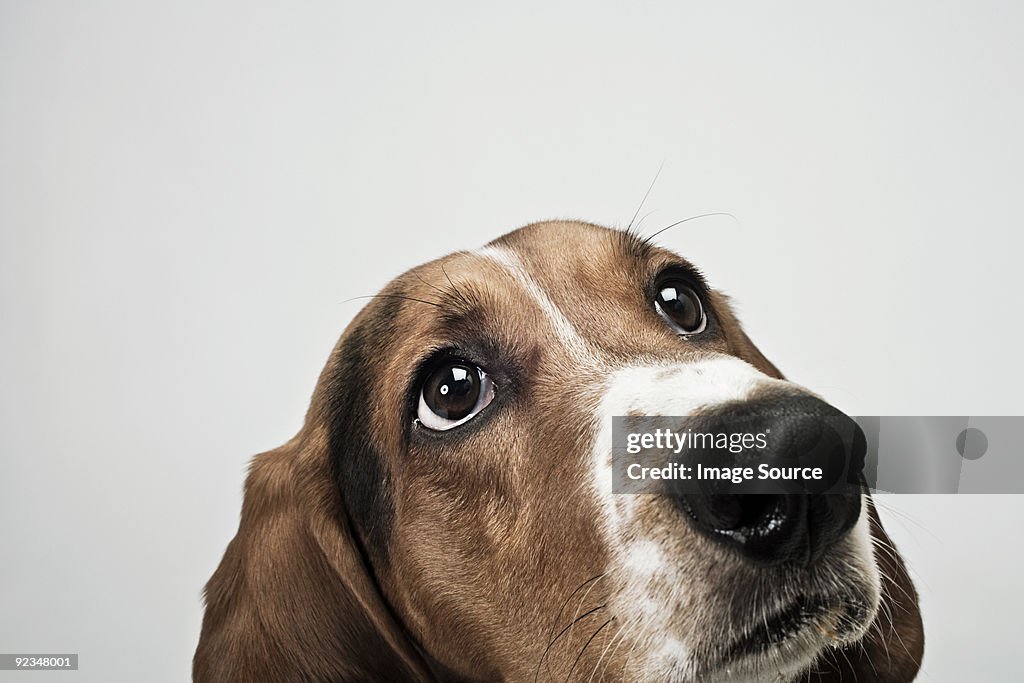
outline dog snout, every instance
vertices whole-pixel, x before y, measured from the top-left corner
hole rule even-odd
[[[765,565],[793,564],[811,566],[853,527],[860,515],[861,501],[859,486],[834,486],[834,482],[824,481],[820,488],[828,493],[816,493],[797,484],[795,492],[749,493],[716,492],[688,493],[679,496],[681,505],[696,528],[717,541],[737,550],[754,563]],[[768,434],[763,448],[749,448],[726,454],[731,464],[753,466],[763,462],[825,465],[825,476],[855,477],[858,483],[867,447],[863,433],[852,419],[828,403],[808,394],[733,403],[705,417],[709,430],[719,434]]]

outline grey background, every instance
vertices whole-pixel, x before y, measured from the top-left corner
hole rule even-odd
[[[645,232],[708,210],[736,216],[693,221],[664,238],[706,269],[712,282],[734,296],[751,336],[788,375],[856,414],[1021,414],[1020,205],[1024,135],[1022,8],[1018,2],[766,3],[507,4],[16,2],[0,3],[0,568],[0,652],[80,652],[80,672],[0,674],[2,681],[178,681],[186,679],[201,617],[200,591],[236,527],[244,468],[251,455],[282,443],[297,430],[326,353],[360,304],[345,299],[373,293],[391,276],[446,251],[473,247],[527,221],[562,216],[625,225],[662,162],[665,167],[646,205]],[[1019,581],[1021,497],[897,496],[881,501],[886,522],[909,560],[923,597],[928,637],[925,681],[1016,680],[1024,600]]]

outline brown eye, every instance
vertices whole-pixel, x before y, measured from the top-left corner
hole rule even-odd
[[[699,297],[689,285],[683,279],[674,278],[664,280],[658,284],[654,305],[657,312],[678,334],[695,334],[703,331],[706,325],[706,317]]]
[[[443,431],[459,425],[471,418],[490,403],[494,394],[493,384],[488,376],[478,367],[465,361],[453,360],[444,363],[433,370],[427,378],[422,387],[417,414],[418,421],[424,426],[434,430]]]

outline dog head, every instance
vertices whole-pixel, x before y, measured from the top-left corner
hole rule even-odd
[[[842,416],[818,397],[785,379],[745,335],[724,297],[709,288],[692,264],[629,233],[569,221],[528,225],[474,252],[460,252],[414,269],[392,281],[350,324],[323,371],[302,432],[285,447],[257,457],[248,481],[241,528],[207,589],[207,612],[195,665],[196,680],[408,680],[751,681],[796,679],[910,681],[918,669],[924,641],[915,592],[867,496],[734,496],[725,500],[611,493],[612,415],[725,415],[740,409],[770,418],[802,413]]]

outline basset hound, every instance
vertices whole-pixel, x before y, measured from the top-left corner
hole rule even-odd
[[[205,590],[206,609],[192,673],[198,683],[557,681],[564,682],[911,681],[923,654],[923,629],[915,590],[867,492],[844,496],[738,496],[683,505],[671,495],[616,495],[611,484],[612,415],[685,415],[740,406],[772,416],[798,410],[839,411],[783,376],[745,334],[724,296],[711,289],[691,263],[632,232],[577,222],[545,222],[515,230],[475,251],[462,251],[412,269],[387,285],[349,324],[322,371],[301,431],[285,445],[254,457],[247,479],[239,529]]]

